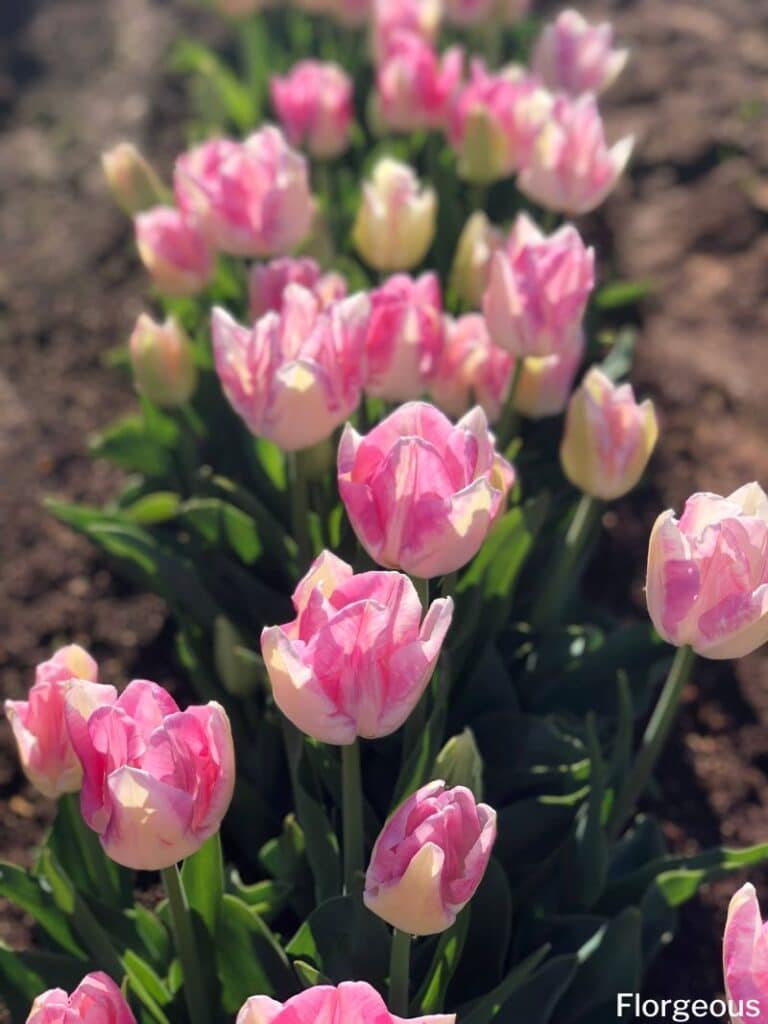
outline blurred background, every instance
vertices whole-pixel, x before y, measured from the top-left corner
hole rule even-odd
[[[0,7],[0,359],[0,696],[20,696],[29,685],[33,668],[59,642],[87,643],[109,676],[150,676],[172,685],[176,671],[159,600],[127,590],[86,543],[50,518],[39,503],[46,493],[99,505],[115,491],[115,470],[88,460],[86,437],[134,402],[125,380],[106,364],[105,353],[124,340],[143,304],[146,280],[133,251],[129,222],[115,209],[103,181],[98,155],[121,138],[136,142],[164,172],[184,143],[185,87],[168,63],[172,43],[182,33],[226,46],[229,31],[222,21],[189,0],[2,0]],[[606,538],[591,570],[591,587],[634,614],[642,614],[645,549],[650,525],[661,507],[679,506],[693,490],[728,492],[751,478],[768,487],[768,405],[765,375],[768,317],[768,3],[760,0],[602,0],[576,5],[588,18],[613,20],[619,41],[633,50],[629,68],[603,101],[611,139],[633,130],[639,140],[630,176],[584,228],[614,278],[647,281],[652,290],[636,313],[642,327],[634,384],[657,401],[663,429],[648,486],[606,516]],[[768,654],[764,650],[733,666],[699,662],[660,774],[661,790],[653,797],[674,849],[688,853],[722,841],[742,845],[768,841]],[[649,996],[710,998],[722,988],[719,953],[725,905],[737,883],[732,878],[683,910],[680,934],[649,982]],[[23,783],[5,722],[0,725],[0,857],[26,862],[53,809]],[[26,921],[0,902],[0,940],[23,943]],[[562,6],[534,2],[536,14],[549,15]],[[768,888],[768,872],[754,882]]]

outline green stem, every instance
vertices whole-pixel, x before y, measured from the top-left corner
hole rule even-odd
[[[632,814],[638,800],[644,791],[663,749],[676,716],[682,691],[689,678],[695,655],[691,647],[683,646],[678,649],[651,717],[645,731],[640,749],[628,779],[617,799],[612,817],[610,832],[613,838],[617,837]]]
[[[202,966],[200,962],[188,903],[177,864],[160,871],[170,910],[175,947],[181,964],[184,991],[190,1024],[207,1024],[210,1010],[203,983]]]
[[[524,358],[518,358],[516,361],[505,404],[501,417],[495,429],[499,451],[504,452],[510,443],[519,431],[520,423],[520,417],[516,407],[516,397],[524,366]]]
[[[392,939],[390,962],[389,995],[389,1008],[391,1013],[397,1016],[405,1016],[409,1009],[410,969],[411,935],[394,928]]]
[[[204,439],[206,436],[206,431],[204,423],[189,401],[180,405],[178,409],[180,416],[193,435],[197,439]]]
[[[488,196],[488,186],[480,184],[471,184],[469,192],[469,200],[471,211],[486,211]]]
[[[312,547],[308,529],[309,503],[307,482],[302,452],[293,452],[288,454],[292,529],[293,535],[298,547],[301,574],[307,570],[312,559]]]
[[[349,894],[359,890],[364,866],[363,799],[361,777],[359,740],[341,748],[342,764],[343,841],[345,891]]]

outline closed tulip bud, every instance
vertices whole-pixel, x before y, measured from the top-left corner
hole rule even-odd
[[[766,927],[762,919],[756,892],[753,884],[747,883],[738,890],[730,901],[723,939],[723,966],[725,987],[732,1024],[747,1024],[750,1020],[760,1024],[768,1023],[768,947],[766,943]]]
[[[598,368],[592,367],[572,397],[568,406],[560,456],[563,471],[571,482],[586,494],[607,501],[623,496],[637,484],[645,470],[658,438],[658,426],[654,407],[650,399],[637,404],[631,384],[616,385]]]
[[[117,205],[130,216],[150,208],[162,202],[167,193],[155,171],[142,154],[132,143],[122,142],[103,153],[101,157],[102,165],[107,182]]]
[[[768,497],[758,484],[750,483],[726,497],[708,493],[698,493],[689,498],[679,521],[670,509],[658,517],[650,537],[646,586],[647,605],[653,624],[664,639],[677,646],[689,645],[702,656],[713,659],[730,659],[745,656],[768,641]]]
[[[92,708],[113,701],[117,693],[113,687],[97,685],[98,669],[96,663],[86,651],[76,644],[59,649],[50,660],[37,665],[34,682],[25,701],[5,700],[4,709],[15,738],[22,769],[30,782],[45,796],[54,799],[65,793],[79,791],[82,777],[82,769],[67,732],[65,718],[65,703],[68,693],[77,690],[77,699],[81,706]]]
[[[169,316],[163,324],[154,321],[146,314],[140,314],[130,339],[129,346],[134,383],[137,391],[156,405],[170,408],[185,404],[193,396],[197,383],[197,371],[190,339],[175,318]]]
[[[594,283],[594,250],[586,247],[576,229],[568,224],[546,238],[526,214],[518,216],[504,252],[497,252],[492,259],[488,283],[483,299],[483,309],[491,336],[495,343],[518,357],[552,355],[569,346],[580,326]]]
[[[190,223],[183,213],[172,207],[158,206],[137,215],[134,219],[135,235],[140,258],[158,289],[169,296],[184,296],[197,294],[207,286],[213,274],[214,266],[213,256],[207,241],[196,227]]]
[[[285,625],[266,628],[262,634],[262,650],[276,704],[298,729],[323,742],[339,745],[352,744],[357,737],[380,738],[397,730],[414,710],[430,679],[452,616],[452,599],[436,599],[428,609],[423,609],[413,583],[402,573],[377,571],[354,575],[351,567],[327,551],[317,558],[292,595],[297,618]]]
[[[477,211],[471,214],[464,227],[458,242],[450,277],[450,288],[469,309],[479,309],[488,280],[492,256],[502,247],[502,232],[493,226],[483,211]]]
[[[94,972],[86,975],[70,996],[63,989],[51,989],[41,994],[35,999],[25,1024],[136,1024],[136,1020],[119,987],[109,976],[101,972]]]
[[[431,45],[436,42],[442,19],[442,0],[373,0],[372,39],[372,46],[375,62],[378,63],[385,59],[396,36],[404,32],[414,34]]]
[[[554,91],[577,96],[587,93],[598,94],[610,86],[625,67],[628,57],[628,50],[613,49],[613,29],[610,22],[591,26],[578,11],[570,9],[561,12],[555,21],[545,26],[534,48],[531,62],[532,70]]]
[[[594,96],[587,95],[574,99],[561,95],[556,98],[550,114],[541,128],[518,178],[518,186],[525,195],[544,206],[571,215],[587,213],[599,206],[614,188],[628,163],[634,143],[630,135],[609,148],[605,141],[603,123]]]
[[[486,804],[477,804],[471,792],[462,786],[448,789],[443,781],[435,781],[421,788],[404,802],[387,821],[374,847],[365,880],[364,902],[369,909],[395,928],[412,935],[436,934],[449,928],[477,890],[487,867],[496,835],[496,812]]]
[[[214,661],[218,676],[227,692],[240,697],[250,696],[258,690],[262,678],[263,666],[259,657],[245,646],[245,640],[232,622],[223,615],[215,617],[213,635]]]
[[[347,423],[339,445],[338,480],[340,493],[355,533],[374,561],[388,568],[398,568],[421,579],[442,576],[462,567],[476,554],[496,518],[502,512],[515,477],[514,468],[496,452],[484,412],[477,406],[454,425],[432,405],[413,401],[400,407],[363,437]]]
[[[329,159],[339,156],[347,149],[354,115],[353,102],[353,82],[336,63],[325,63],[315,60],[306,60],[297,63],[286,76],[272,76],[270,89],[273,106],[290,142],[294,145],[305,146],[312,155],[320,159]]]
[[[288,145],[281,131],[273,126],[266,126],[241,143],[226,139],[215,139],[194,148],[177,159],[174,175],[174,186],[178,205],[197,225],[214,248],[230,254],[249,257],[266,257],[287,253],[305,238],[311,226],[314,206],[310,192],[307,163],[303,156]]]
[[[318,264],[311,258],[280,258],[265,264],[256,264],[251,269],[249,277],[249,305],[252,318],[257,320],[266,313],[271,311],[278,312],[282,311],[284,294],[289,284],[298,284],[312,292],[324,308],[347,295],[347,284],[343,275],[333,272],[323,274]]]
[[[585,343],[582,329],[576,329],[572,338],[555,353],[548,356],[530,356],[524,359],[516,387],[514,403],[517,411],[522,415],[532,419],[538,419],[559,415],[565,410],[572,391],[575,378],[584,355]]]
[[[483,800],[483,760],[475,739],[474,733],[468,726],[458,735],[451,737],[439,753],[435,761],[434,773],[440,776],[448,787],[463,786],[471,791],[476,800]]]
[[[437,1014],[403,1019],[389,1012],[380,994],[367,982],[343,982],[337,986],[318,985],[291,997],[283,1003],[262,995],[253,996],[246,1001],[237,1016],[237,1024],[331,1024],[427,1024],[455,1024],[456,1014]]]
[[[368,368],[365,389],[369,394],[395,402],[419,398],[426,389],[426,381],[434,369],[443,347],[443,325],[442,298],[439,280],[436,274],[428,272],[415,279],[403,274],[393,276],[371,294],[371,314],[366,343],[366,351]]]
[[[438,407],[452,417],[462,416],[474,403],[480,405],[492,425],[499,419],[509,389],[514,360],[508,353],[492,343],[483,317],[478,314],[468,314],[458,319],[445,317],[445,343],[440,361],[429,383],[430,394]]]
[[[353,240],[358,251],[367,264],[377,270],[384,272],[410,269],[422,262],[433,241],[436,227],[437,197],[432,188],[422,186],[411,167],[390,158],[383,158],[376,164],[370,181],[364,183],[362,199],[353,230]]]
[[[308,290],[292,283],[285,291],[281,313],[267,313],[250,329],[240,325],[220,307],[212,311],[212,335],[215,366],[224,391],[233,408],[256,436],[267,437],[285,452],[313,447],[329,437],[335,428],[347,419],[360,403],[363,378],[363,358],[370,308],[368,298],[360,293],[322,308],[318,299]]]
[[[216,702],[180,710],[171,696],[160,686],[147,680],[133,680],[115,701],[87,714],[77,702],[68,698],[66,708],[67,728],[84,772],[80,806],[85,823],[97,833],[105,853],[119,864],[137,870],[162,870],[195,853],[219,828],[233,795],[235,772],[231,727],[224,709]]]
[[[377,92],[378,114],[384,126],[393,131],[408,132],[443,128],[447,123],[450,106],[463,74],[463,51],[458,47],[452,47],[440,58],[430,44],[413,33],[402,32],[396,34],[377,70]]]

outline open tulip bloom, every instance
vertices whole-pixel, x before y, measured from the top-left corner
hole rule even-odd
[[[238,1014],[237,1024],[406,1024],[404,1019],[389,1012],[380,994],[367,982],[344,982],[336,987],[320,985],[298,994],[281,1003],[269,997],[256,995],[247,1000]],[[410,1024],[455,1024],[456,1014],[437,1014],[406,1018]]]
[[[49,990],[38,996],[33,1003],[26,1024],[136,1024],[135,1018],[119,987],[108,975],[102,972],[94,972],[85,976],[71,994],[59,988]]]

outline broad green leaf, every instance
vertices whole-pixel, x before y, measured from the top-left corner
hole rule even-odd
[[[461,911],[453,925],[440,936],[435,953],[420,991],[414,1000],[416,1012],[420,1014],[433,1014],[442,1012],[448,987],[458,967],[465,944],[472,907],[471,903]]]
[[[326,985],[331,983],[324,975],[309,964],[301,960],[295,960],[293,963],[294,970],[303,988],[307,989],[320,985]]]
[[[558,1004],[576,974],[579,962],[577,955],[564,955],[549,959],[506,1001],[495,1018],[495,1024],[550,1024]]]
[[[152,493],[145,495],[122,509],[124,515],[132,522],[142,526],[149,526],[163,523],[175,517],[178,513],[181,499],[174,491],[157,491]]]
[[[507,956],[511,938],[513,918],[512,896],[507,875],[496,858],[492,857],[478,889],[471,902],[471,913],[463,951],[448,995],[448,1005],[464,1000],[480,997],[502,981],[507,967]]]
[[[73,933],[70,918],[57,906],[49,882],[34,877],[16,865],[0,862],[0,894],[30,915],[64,951],[83,960],[85,953]]]
[[[215,946],[218,978],[221,984],[222,1004],[226,1013],[235,1014],[249,996],[257,993],[283,1000],[294,992],[296,987],[290,964],[278,941],[254,909],[233,895],[225,894],[222,899],[222,912]]]
[[[530,977],[546,957],[549,951],[549,946],[543,946],[512,969],[505,979],[490,992],[482,998],[472,1003],[464,1013],[460,1012],[461,1024],[490,1024],[497,1019],[497,1015],[504,1005],[510,998]]]
[[[599,289],[595,296],[594,301],[596,307],[601,310],[611,310],[620,309],[635,305],[652,294],[652,285],[646,281],[616,281],[605,285]]]
[[[292,887],[287,883],[275,880],[269,879],[247,885],[242,883],[237,872],[233,870],[231,881],[236,895],[255,910],[264,920],[268,922],[282,911],[289,902]]]
[[[171,454],[168,447],[160,443],[149,434],[143,417],[131,416],[121,420],[107,428],[91,440],[90,449],[94,457],[105,458],[128,472],[136,472],[152,477],[165,477],[172,472]]]
[[[641,931],[642,915],[636,907],[629,906],[615,918],[603,924],[578,953],[580,965],[566,998],[558,1011],[558,1020],[566,1024],[577,1021],[593,1009],[613,1000],[617,991],[630,992],[639,992],[642,963]]]
[[[256,524],[250,516],[235,506],[214,498],[188,500],[181,507],[179,513],[181,520],[195,530],[210,544],[222,547],[228,547],[247,565],[251,565],[257,561],[262,553],[262,544]]]
[[[161,1007],[168,1005],[172,999],[172,994],[165,983],[159,976],[155,970],[133,950],[128,949],[123,956],[123,962],[129,981],[151,998],[152,1002]]]
[[[185,859],[181,872],[181,878],[190,908],[199,914],[210,936],[215,938],[224,889],[224,876],[223,861],[220,838],[218,831],[207,840],[196,853]]]

